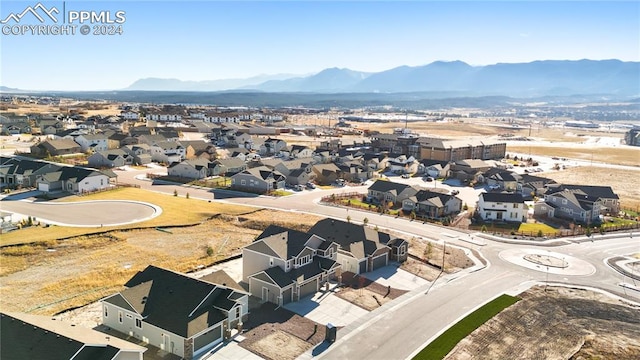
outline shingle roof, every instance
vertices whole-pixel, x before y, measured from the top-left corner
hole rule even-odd
[[[248,248],[257,251],[265,248],[261,245],[255,245],[261,242],[271,249],[268,253],[272,253],[281,259],[286,260],[296,257],[304,248],[311,235],[306,233],[274,225],[270,225],[264,230]]]
[[[479,196],[482,196],[485,202],[492,202],[513,203],[524,203],[524,200],[521,194],[509,193],[483,193]]]
[[[178,273],[152,266],[148,266],[145,270],[139,272],[124,285],[128,288],[120,293],[127,303],[132,305],[138,313],[144,317],[146,322],[186,338],[190,337],[222,321],[226,318],[225,314],[216,308],[228,309],[235,303],[228,298],[235,291],[225,287]],[[113,296],[102,300],[117,306],[122,301]]]
[[[410,187],[410,185],[403,184],[390,181],[378,180],[372,184],[367,190],[371,190],[381,192],[386,192],[395,191],[397,195],[404,190]]]
[[[388,233],[379,232],[372,228],[332,219],[325,219],[317,222],[308,232],[314,234],[326,240],[335,242],[345,251],[349,252],[359,259],[369,256],[382,247],[385,247],[390,237]]]
[[[556,186],[550,186],[550,189],[554,189],[558,191],[561,191],[565,189],[571,190],[572,192],[581,191],[593,201],[597,200],[598,198],[613,199],[619,199],[618,195],[614,193],[612,188],[609,186],[597,186],[579,185],[565,184],[561,184]]]

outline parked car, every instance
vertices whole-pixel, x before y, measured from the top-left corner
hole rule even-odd
[[[401,178],[402,177],[404,179],[408,179],[410,178],[410,174],[402,174]]]
[[[434,180],[433,177],[427,176],[428,177],[424,177],[423,180],[427,182],[432,182]]]
[[[307,182],[305,186],[308,188],[306,189],[315,189],[316,187],[316,185],[315,184],[311,182]]]
[[[295,191],[300,191],[304,190],[304,187],[301,185],[295,185],[294,188]]]
[[[453,194],[454,196],[459,194],[459,190],[452,190],[451,192],[452,196]]]

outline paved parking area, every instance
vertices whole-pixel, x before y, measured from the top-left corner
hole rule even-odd
[[[393,288],[401,290],[408,290],[410,291],[423,285],[429,283],[429,281],[399,268],[399,264],[392,264],[374,271],[362,274],[363,276],[384,286],[390,286]]]
[[[368,311],[336,296],[333,292],[335,287],[328,292],[317,292],[314,296],[305,298],[297,302],[291,303],[284,306],[287,309],[316,322],[320,324],[326,324],[330,323],[335,326],[342,327],[349,324],[368,313]]]

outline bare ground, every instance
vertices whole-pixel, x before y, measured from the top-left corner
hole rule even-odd
[[[548,288],[546,292],[543,287],[534,287],[520,295],[522,300],[508,308],[477,329],[454,348],[445,359],[618,359],[640,359],[640,308],[595,292],[583,290],[563,288]]]
[[[310,320],[300,316],[283,308],[276,308],[274,304],[266,303],[258,308],[252,310],[248,321],[244,325],[247,332],[243,334],[246,339],[240,342],[240,346],[262,357],[273,360],[286,359],[294,359],[308,349],[322,342],[325,337],[325,327]]]
[[[452,273],[473,266],[474,262],[461,249],[449,246],[444,246],[441,244],[421,238],[412,238],[410,241],[409,254],[438,269],[442,268],[443,262],[443,248],[445,249],[444,258],[444,270],[448,273]]]
[[[384,286],[368,279],[350,272],[346,272],[341,274],[341,281],[344,286],[340,288],[340,291],[336,292],[335,295],[360,307],[366,310],[371,311],[396,298],[406,293],[407,291]]]
[[[124,283],[137,272],[151,264],[183,272],[190,271],[240,253],[242,248],[252,242],[259,233],[277,218],[280,225],[300,228],[315,223],[318,218],[302,214],[268,211],[258,211],[241,217],[223,215],[193,227],[167,228],[170,233],[154,230],[115,231],[104,235],[92,237],[82,236],[63,241],[48,241],[43,243],[22,245],[0,248],[0,281],[1,287],[0,310],[36,313],[50,315],[93,302],[105,296],[121,290]],[[245,227],[244,223],[250,223],[250,228]]]

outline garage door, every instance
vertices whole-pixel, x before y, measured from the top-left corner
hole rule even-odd
[[[290,288],[282,292],[283,300],[283,304],[287,304],[287,303],[291,302],[292,288]]]
[[[218,343],[222,340],[222,326],[220,325],[195,338],[194,345],[194,352],[198,352],[209,348]]]
[[[38,189],[39,191],[48,192],[49,190],[49,184],[47,183],[39,183],[38,185]]]
[[[373,269],[371,270],[375,270],[378,269],[387,265],[387,254],[384,254],[373,259]]]
[[[301,286],[300,289],[300,298],[302,298],[309,295],[315,294],[317,291],[317,280],[315,280]]]

